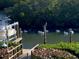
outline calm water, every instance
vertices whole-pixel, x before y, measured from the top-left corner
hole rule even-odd
[[[44,42],[43,36],[39,35],[40,34],[30,33],[31,34],[27,33],[23,33],[23,48],[31,48],[37,44],[39,43],[39,44]],[[48,33],[47,36],[47,43],[56,43],[62,41],[69,42],[69,36],[63,35],[63,32],[62,34],[58,33]],[[78,33],[73,35],[72,36],[72,41],[77,41],[78,43],[79,39],[79,34]]]

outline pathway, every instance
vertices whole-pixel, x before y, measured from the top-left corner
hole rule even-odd
[[[31,51],[33,51],[35,47],[36,49],[36,47],[40,45],[38,44],[31,49],[23,49],[23,54],[18,58],[16,59],[31,59]]]
[[[17,59],[31,59],[31,49],[23,49],[23,54]]]

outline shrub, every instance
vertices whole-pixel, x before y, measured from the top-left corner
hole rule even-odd
[[[76,55],[77,54],[79,53],[79,42],[71,42],[73,43],[65,42],[59,42],[61,43],[53,44],[41,44],[37,47],[40,48],[50,48],[63,49],[68,49],[74,51],[75,51]]]

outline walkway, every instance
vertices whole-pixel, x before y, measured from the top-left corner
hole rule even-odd
[[[31,49],[23,49],[23,55],[22,55],[17,59],[31,59]]]
[[[40,45],[38,44],[31,49],[23,49],[23,54],[18,58],[16,59],[31,59],[31,51],[35,49],[33,48],[35,48]]]

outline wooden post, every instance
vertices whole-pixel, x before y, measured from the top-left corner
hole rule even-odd
[[[17,30],[16,25],[13,25],[15,30],[16,30],[15,39],[18,37],[16,37],[17,33]]]
[[[44,44],[46,44],[46,39],[47,39],[46,35],[46,31],[47,21],[44,25]]]
[[[19,30],[19,24],[15,24],[17,25],[14,25],[16,30],[16,35],[18,39],[19,37],[19,33],[20,35]]]
[[[72,31],[71,33],[72,29],[70,27],[69,32],[69,40],[70,44],[72,41],[72,36],[71,38],[72,35]]]
[[[20,31],[22,31],[20,27],[19,34],[20,32],[20,37],[22,37],[22,32]]]
[[[8,40],[9,42],[8,34],[8,30],[6,24],[5,26],[6,33],[7,45],[7,49],[8,47]]]
[[[18,37],[22,37],[21,32],[21,28],[19,27],[19,23],[17,26]]]
[[[69,41],[71,44],[72,40],[71,34],[72,35],[70,31],[69,33],[69,39],[71,41]]]

